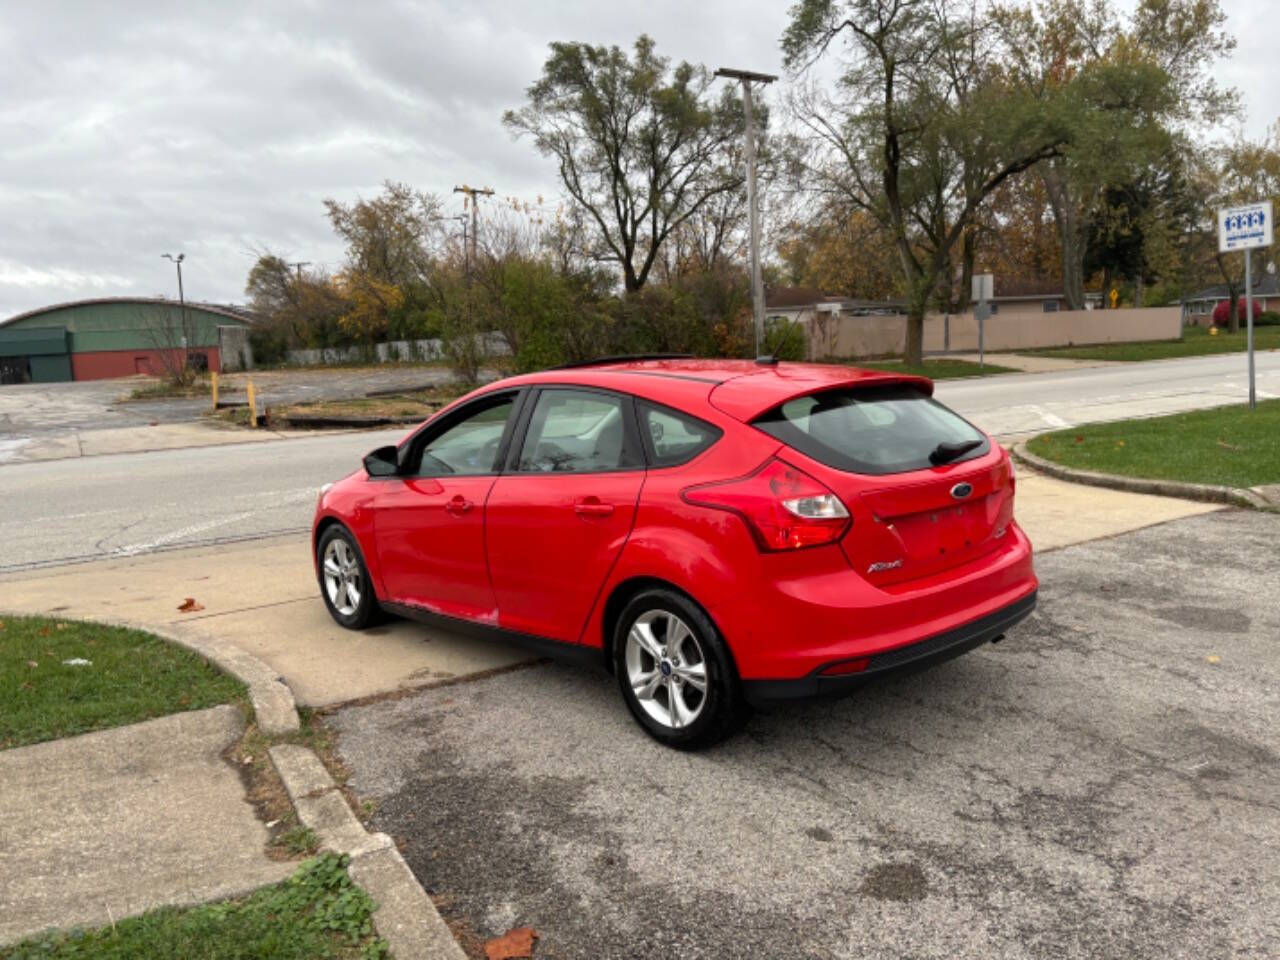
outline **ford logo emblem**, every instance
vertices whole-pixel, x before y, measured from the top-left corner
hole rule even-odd
[[[952,497],[958,500],[966,499],[973,491],[972,485],[966,482],[962,482],[953,486],[950,491]]]

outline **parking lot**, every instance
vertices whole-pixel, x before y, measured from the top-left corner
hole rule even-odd
[[[1280,702],[1280,575],[1274,562],[1280,517],[1228,510],[1041,554],[1041,608],[1005,640],[929,672],[874,687],[851,699],[807,704],[756,717],[741,736],[707,753],[683,754],[656,746],[635,728],[611,679],[548,663],[338,711],[330,716],[355,794],[371,803],[373,826],[395,836],[418,878],[458,927],[481,939],[527,923],[540,933],[538,957],[1263,957],[1280,953],[1280,740],[1274,722]]]

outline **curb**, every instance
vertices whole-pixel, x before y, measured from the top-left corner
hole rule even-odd
[[[285,743],[267,749],[301,822],[318,834],[324,846],[350,857],[348,868],[353,880],[372,897],[378,906],[373,915],[374,927],[398,960],[467,960],[466,955],[388,835],[365,831],[315,752],[301,745]],[[241,680],[247,686],[258,726],[267,735],[278,736],[299,732],[301,724],[293,694],[284,679],[260,659],[234,645],[180,625],[153,625],[135,621],[76,617],[87,622],[148,632],[193,652]],[[20,615],[16,610],[5,614]]]
[[[351,878],[379,904],[372,917],[378,934],[386,940],[393,956],[402,960],[425,958],[432,960],[466,960],[466,955],[388,835],[366,832],[318,757],[310,749],[294,744],[279,744],[268,749],[275,768],[283,780],[300,821],[316,833],[324,846],[350,857],[348,868]]]
[[[1143,479],[1074,469],[1043,458],[1029,452],[1027,448],[1028,441],[1024,440],[1014,446],[1012,452],[1017,459],[1040,472],[1065,481],[1125,491],[1251,508],[1269,509],[1278,506],[1254,490],[1220,485],[1199,484],[1177,481]]]
[[[397,417],[389,416],[373,416],[361,417],[289,415],[281,416],[273,416],[271,420],[273,427],[286,426],[302,429],[331,428],[363,428],[420,424],[434,413],[429,413],[424,416]]]

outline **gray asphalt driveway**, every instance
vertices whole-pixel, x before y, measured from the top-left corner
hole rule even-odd
[[[1227,511],[1043,554],[1041,610],[1001,644],[842,701],[809,704],[754,719],[743,735],[712,751],[689,755],[662,749],[635,729],[609,679],[550,664],[342,711],[332,717],[356,793],[375,802],[374,825],[396,837],[416,874],[449,915],[483,938],[524,923],[540,931],[537,957],[633,957],[1190,958],[1280,956],[1280,655],[1280,516]]]

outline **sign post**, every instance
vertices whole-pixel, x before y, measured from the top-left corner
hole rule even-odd
[[[985,339],[985,320],[989,312],[988,302],[993,296],[993,273],[973,275],[971,282],[972,286],[971,297],[977,304],[975,311],[978,323],[978,340],[980,369],[984,369],[985,359],[984,355]]]
[[[1251,410],[1256,409],[1256,393],[1251,265],[1251,253],[1253,249],[1271,246],[1273,241],[1273,212],[1270,200],[1257,203],[1223,209],[1218,212],[1219,253],[1243,251],[1245,255],[1245,275],[1247,342],[1249,386],[1249,405]]]

